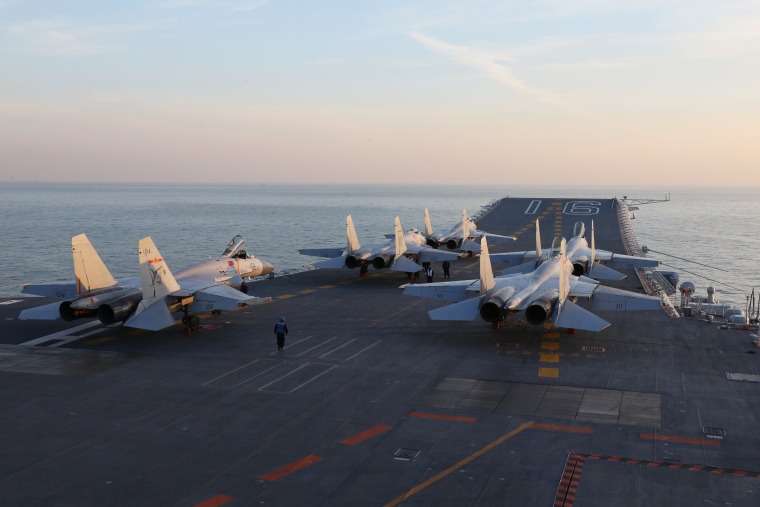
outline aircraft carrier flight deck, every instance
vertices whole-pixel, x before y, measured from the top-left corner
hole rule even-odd
[[[156,333],[104,326],[97,321],[17,321],[19,311],[50,301],[34,297],[0,301],[3,330],[0,342],[0,449],[0,505],[41,507],[128,506],[232,507],[243,506],[633,506],[760,505],[760,381],[756,348],[745,330],[720,328],[697,318],[673,318],[663,311],[597,313],[613,325],[598,333],[532,326],[516,315],[497,330],[484,322],[432,322],[426,313],[442,303],[403,295],[404,273],[323,269],[250,283],[251,294],[272,297],[271,303],[202,318],[203,328],[186,336],[180,324]],[[550,246],[554,235],[572,236],[575,221],[594,222],[597,247],[626,254],[617,199],[504,198],[478,220],[480,229],[519,238],[492,251],[534,250],[536,218],[541,218],[542,244]],[[478,278],[478,259],[474,257],[452,263],[452,280]],[[290,331],[283,351],[278,353],[272,326],[284,314]],[[642,283],[632,270],[616,287],[642,292]]]

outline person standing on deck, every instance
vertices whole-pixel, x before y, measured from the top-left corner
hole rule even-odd
[[[285,322],[285,317],[281,316],[278,321],[275,325],[274,330],[277,340],[278,351],[282,351],[284,348],[285,338],[288,334],[288,330],[287,326]]]

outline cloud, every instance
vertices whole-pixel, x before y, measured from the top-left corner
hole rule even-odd
[[[169,9],[180,8],[203,7],[222,8],[225,10],[230,10],[236,12],[241,12],[255,10],[269,3],[269,0],[230,0],[226,1],[212,0],[164,0],[155,5],[156,8],[164,8]]]
[[[526,96],[543,103],[558,107],[569,112],[586,117],[594,117],[595,115],[583,110],[576,104],[557,93],[532,86],[517,78],[502,61],[511,60],[509,55],[497,53],[474,47],[454,45],[433,38],[418,32],[409,32],[410,36],[426,47],[450,58],[460,64],[479,70],[495,80],[505,85],[517,93]]]
[[[119,43],[105,42],[105,38],[121,33],[140,31],[145,28],[134,25],[102,25],[92,26],[76,24],[64,19],[36,19],[11,25],[8,29],[11,41],[8,47],[13,51],[31,54],[57,56],[75,56],[94,55],[112,52],[122,49],[123,45]]]

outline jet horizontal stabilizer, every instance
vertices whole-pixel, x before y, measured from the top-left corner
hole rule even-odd
[[[396,258],[390,267],[391,270],[403,272],[413,273],[421,270],[423,266],[421,266],[405,256],[401,255]]]
[[[56,302],[44,305],[38,307],[30,308],[21,311],[18,317],[19,320],[55,320],[60,318],[60,311],[61,301]]]
[[[163,297],[155,299],[143,299],[139,304],[138,308],[135,313],[124,322],[124,326],[152,331],[157,331],[175,324],[176,322],[164,301]]]
[[[428,262],[449,260],[450,261],[455,261],[460,258],[460,254],[456,252],[436,250],[436,249],[425,249],[420,251],[418,257],[420,262]]]
[[[429,317],[433,320],[464,321],[472,321],[479,317],[480,297],[475,297],[457,303],[432,310],[428,312]]]
[[[568,300],[565,300],[557,317],[554,322],[555,326],[560,327],[598,332],[610,326],[610,323]]]
[[[469,240],[464,240],[460,248],[463,251],[476,252],[480,252],[481,248],[479,243]]]
[[[336,269],[346,267],[345,260],[346,262],[346,257],[342,256],[337,257],[333,258],[327,260],[318,262],[313,264],[314,268],[319,268]]]
[[[596,263],[592,267],[589,276],[595,279],[602,280],[607,280],[616,281],[623,280],[627,276],[620,272],[610,268],[602,264]]]

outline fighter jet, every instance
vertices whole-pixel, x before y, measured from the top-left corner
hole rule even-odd
[[[454,250],[458,248],[463,251],[480,252],[479,238],[486,237],[491,243],[505,243],[515,241],[517,237],[511,236],[505,236],[489,233],[479,230],[474,221],[468,218],[466,209],[463,209],[463,213],[462,222],[447,230],[438,230],[434,231],[432,227],[428,208],[425,208],[425,238],[428,245],[437,248],[441,245],[445,244],[449,250]]]
[[[585,238],[585,224],[579,220],[574,226],[574,235],[567,243],[567,257],[573,266],[572,274],[576,276],[586,275],[599,280],[622,280],[627,276],[613,268],[628,269],[660,266],[659,260],[613,253],[608,251],[595,248],[594,229],[593,220],[591,224],[591,245]],[[536,219],[536,239],[537,249],[532,251],[491,254],[491,261],[496,268],[509,268],[501,270],[501,274],[510,274],[525,273],[533,270],[546,258],[541,249],[539,223]]]
[[[554,326],[599,332],[611,324],[574,303],[570,298],[584,297],[590,299],[590,307],[595,310],[657,310],[663,301],[659,298],[601,286],[596,281],[583,277],[571,276],[572,266],[566,256],[566,240],[558,236],[553,244],[552,254],[532,272],[494,277],[485,238],[481,238],[480,279],[427,284],[405,285],[403,291],[404,295],[423,297],[456,303],[427,312],[432,320],[474,320],[479,316],[485,321],[498,326],[509,314],[524,311],[527,322],[534,325],[541,325],[547,322]],[[477,293],[477,297],[466,299],[470,293]]]
[[[358,239],[351,215],[346,217],[347,247],[300,249],[299,254],[329,258],[329,260],[314,263],[315,268],[339,268],[346,267],[351,269],[359,267],[362,273],[366,272],[370,264],[377,270],[387,269],[410,273],[420,271],[422,267],[419,263],[448,260],[453,261],[460,258],[459,253],[438,251],[426,245],[425,238],[413,228],[404,233],[398,215],[395,219],[394,237],[386,243],[361,246]]]
[[[74,283],[31,284],[23,286],[22,293],[59,298],[65,301],[25,310],[18,316],[20,320],[35,319],[53,320],[59,318],[68,321],[84,318],[97,318],[106,325],[122,322],[129,327],[157,330],[175,323],[170,313],[187,304],[192,313],[233,309],[241,306],[266,302],[269,298],[258,298],[246,295],[231,286],[238,286],[243,278],[268,274],[274,269],[271,264],[249,255],[242,249],[244,242],[241,236],[234,237],[220,258],[207,260],[179,272],[174,278],[150,239],[145,237],[139,244],[141,277],[115,280],[84,233],[72,238],[72,249],[75,279]],[[165,304],[155,306],[159,301]],[[151,259],[145,259],[152,253]]]

